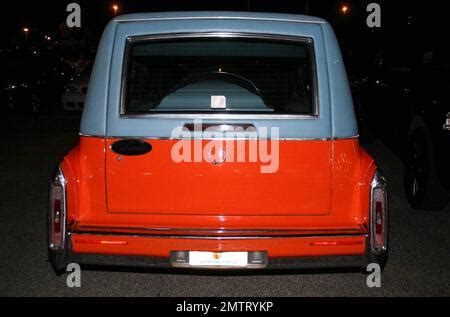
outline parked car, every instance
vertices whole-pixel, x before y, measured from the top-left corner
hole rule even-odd
[[[357,88],[357,101],[360,105],[361,112],[360,116],[373,134],[378,137],[394,151],[401,159],[404,165],[404,186],[407,199],[411,206],[416,209],[429,210],[440,210],[447,206],[450,196],[449,190],[450,170],[450,139],[446,121],[450,111],[449,106],[450,99],[446,96],[446,89],[450,86],[449,75],[448,52],[444,54],[442,49],[435,49],[423,54],[424,58],[408,65],[394,64],[383,65],[370,71]]]
[[[0,56],[0,66],[2,70],[0,74],[0,94],[1,112],[11,112],[28,113],[49,112],[58,102],[58,97],[62,88],[66,73],[63,65],[59,63],[57,57],[42,51],[36,50],[12,50],[14,51],[3,52]]]
[[[393,136],[397,136],[401,139],[400,134],[406,135],[406,130],[407,120],[405,120],[405,113],[409,112],[409,107],[412,96],[411,96],[415,66],[408,57],[409,51],[395,47],[388,51],[382,51],[365,67],[358,68],[363,69],[364,73],[359,74],[357,94],[356,102],[360,110],[360,115],[363,119],[367,129],[375,136],[380,138],[391,148],[399,154],[404,151],[403,144],[397,144],[394,140]]]
[[[79,77],[69,82],[64,86],[64,90],[61,99],[62,106],[65,111],[82,111],[84,106],[84,102],[87,92],[89,81],[90,76],[92,69],[92,64],[89,64],[80,72]]]
[[[413,98],[407,129],[407,137],[404,143],[408,146],[403,159],[405,167],[404,180],[406,196],[410,204],[416,209],[433,210],[441,210],[447,206],[450,198],[450,100],[447,91],[450,87],[450,64],[446,60],[445,63],[432,63],[423,67],[417,72],[415,85],[413,91]]]
[[[369,263],[385,263],[387,249],[388,213],[386,183],[374,161],[359,145],[357,126],[349,86],[337,41],[329,24],[320,18],[298,15],[238,12],[174,12],[117,16],[107,26],[99,46],[83,111],[79,143],[62,161],[51,181],[49,207],[49,251],[51,262],[58,271],[70,263],[184,268],[243,269],[343,267],[364,267]]]

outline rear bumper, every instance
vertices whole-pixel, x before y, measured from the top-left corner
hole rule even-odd
[[[347,256],[332,256],[308,257],[273,258],[269,260],[267,265],[264,269],[272,270],[281,269],[312,269],[335,268],[360,268],[367,266],[369,262],[367,256],[349,255]],[[73,254],[69,263],[77,263],[83,265],[113,266],[120,267],[151,268],[173,268],[168,258],[164,257],[146,256],[127,256],[91,254]]]
[[[106,235],[82,233],[73,233],[66,238],[66,246],[63,252],[50,251],[50,257],[56,270],[64,269],[69,263],[76,263],[86,265],[96,265],[159,268],[168,268],[175,267],[171,264],[170,257],[171,252],[184,250],[217,252],[256,251],[267,252],[267,264],[262,268],[267,269],[300,269],[365,267],[368,263],[377,262],[369,251],[367,235],[298,236],[278,237],[186,237],[112,235]]]

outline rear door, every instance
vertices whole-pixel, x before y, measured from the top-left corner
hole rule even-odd
[[[191,144],[193,152],[196,141],[162,140],[152,139],[141,140],[151,145],[152,150],[144,155],[134,156],[123,156],[110,149],[118,140],[108,140],[108,149],[106,154],[108,211],[112,213],[184,214],[233,215],[310,215],[325,214],[329,213],[330,197],[330,164],[331,142],[323,141],[279,141],[279,158],[274,154],[269,162],[249,162],[248,154],[250,141],[233,141],[235,148],[246,148],[247,162],[237,162],[237,154],[232,161],[230,146],[224,142],[223,151],[227,151],[225,162],[219,164],[224,155],[205,156],[201,162],[175,162],[172,156],[173,149],[178,147],[177,143],[183,142],[187,148]],[[263,167],[274,169],[272,173],[261,173]],[[209,141],[199,141],[203,149],[207,149]],[[220,145],[218,150],[213,151],[221,154]],[[262,140],[260,144],[271,142]]]
[[[330,128],[325,113],[319,114],[315,59],[310,38],[227,36],[211,34],[199,37],[170,37],[146,39],[141,38],[129,39],[126,48],[119,121],[124,135],[116,134],[107,140],[106,161],[107,204],[109,213],[204,215],[325,215],[330,212],[331,188],[331,141],[323,140],[323,131]]]

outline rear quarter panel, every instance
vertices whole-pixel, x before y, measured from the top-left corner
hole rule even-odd
[[[67,183],[66,189],[67,201],[67,221],[70,228],[74,227],[80,222],[87,218],[95,218],[106,212],[105,168],[105,140],[102,138],[85,138],[81,137],[78,145],[69,152],[60,164]]]
[[[342,220],[351,221],[353,220],[355,224],[359,224],[364,232],[368,231],[370,193],[370,187],[372,179],[376,169],[376,166],[372,158],[361,147],[357,139],[349,140],[333,141],[333,178],[332,209],[335,214],[340,215]]]

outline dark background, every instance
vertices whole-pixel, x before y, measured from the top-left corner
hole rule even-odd
[[[82,28],[70,30],[65,27],[67,0],[16,0],[0,2],[0,129],[3,140],[0,150],[0,296],[266,296],[450,296],[450,234],[449,205],[441,210],[430,211],[413,208],[408,203],[403,180],[406,162],[402,149],[407,144],[411,114],[416,115],[411,101],[423,99],[426,106],[433,104],[435,95],[442,94],[447,108],[439,112],[430,126],[436,128],[429,141],[436,141],[436,149],[450,146],[438,142],[448,109],[448,68],[431,78],[447,77],[447,81],[440,86],[419,73],[417,83],[410,83],[414,69],[424,63],[424,54],[446,46],[448,39],[445,1],[400,1],[396,0],[360,1],[304,0],[294,1],[272,0],[181,1],[107,0],[79,0],[82,10]],[[389,259],[383,272],[381,288],[367,288],[366,276],[357,271],[314,271],[256,272],[252,274],[230,275],[213,272],[207,273],[124,269],[97,267],[83,270],[81,289],[67,288],[65,275],[56,275],[47,258],[48,180],[61,158],[77,143],[80,113],[65,111],[61,105],[61,97],[70,82],[76,82],[77,74],[66,76],[67,64],[74,65],[80,60],[92,61],[94,55],[82,52],[95,52],[103,27],[114,15],[113,4],[120,6],[117,14],[154,11],[212,10],[302,13],[323,17],[329,21],[335,30],[343,52],[351,83],[360,132],[360,140],[364,147],[374,158],[388,180],[390,212]],[[381,5],[381,29],[371,29],[366,26],[366,7],[371,1]],[[40,92],[41,107],[30,107],[31,101]],[[450,160],[448,153],[440,156],[445,167]],[[349,8],[347,15],[339,11],[344,4]],[[424,89],[424,82],[439,90]],[[22,30],[29,27],[28,38]],[[448,66],[448,55],[442,55]],[[56,74],[49,76],[49,70]]]
[[[335,29],[341,42],[345,48],[352,49],[360,53],[358,57],[362,57],[375,48],[394,45],[398,48],[407,46],[424,49],[432,43],[442,34],[437,31],[440,26],[445,28],[445,1],[392,1],[350,0],[344,1],[322,0],[275,1],[263,0],[235,0],[201,1],[197,0],[183,1],[170,0],[162,1],[126,0],[90,0],[68,1],[44,0],[37,1],[23,0],[17,0],[12,2],[6,1],[2,2],[2,15],[0,31],[0,47],[4,48],[27,45],[40,46],[47,44],[43,39],[43,35],[51,35],[56,42],[74,34],[64,34],[62,25],[67,16],[65,9],[69,2],[78,2],[82,8],[82,29],[76,31],[78,38],[88,38],[86,45],[95,46],[104,27],[108,20],[115,16],[111,6],[116,3],[119,7],[118,14],[124,14],[133,12],[203,10],[214,10],[276,12],[309,14],[322,17],[330,21]],[[382,29],[369,29],[365,24],[367,3],[376,2],[382,6]],[[30,28],[28,43],[24,43],[23,27]],[[347,14],[341,14],[340,9],[344,4],[350,8]]]

